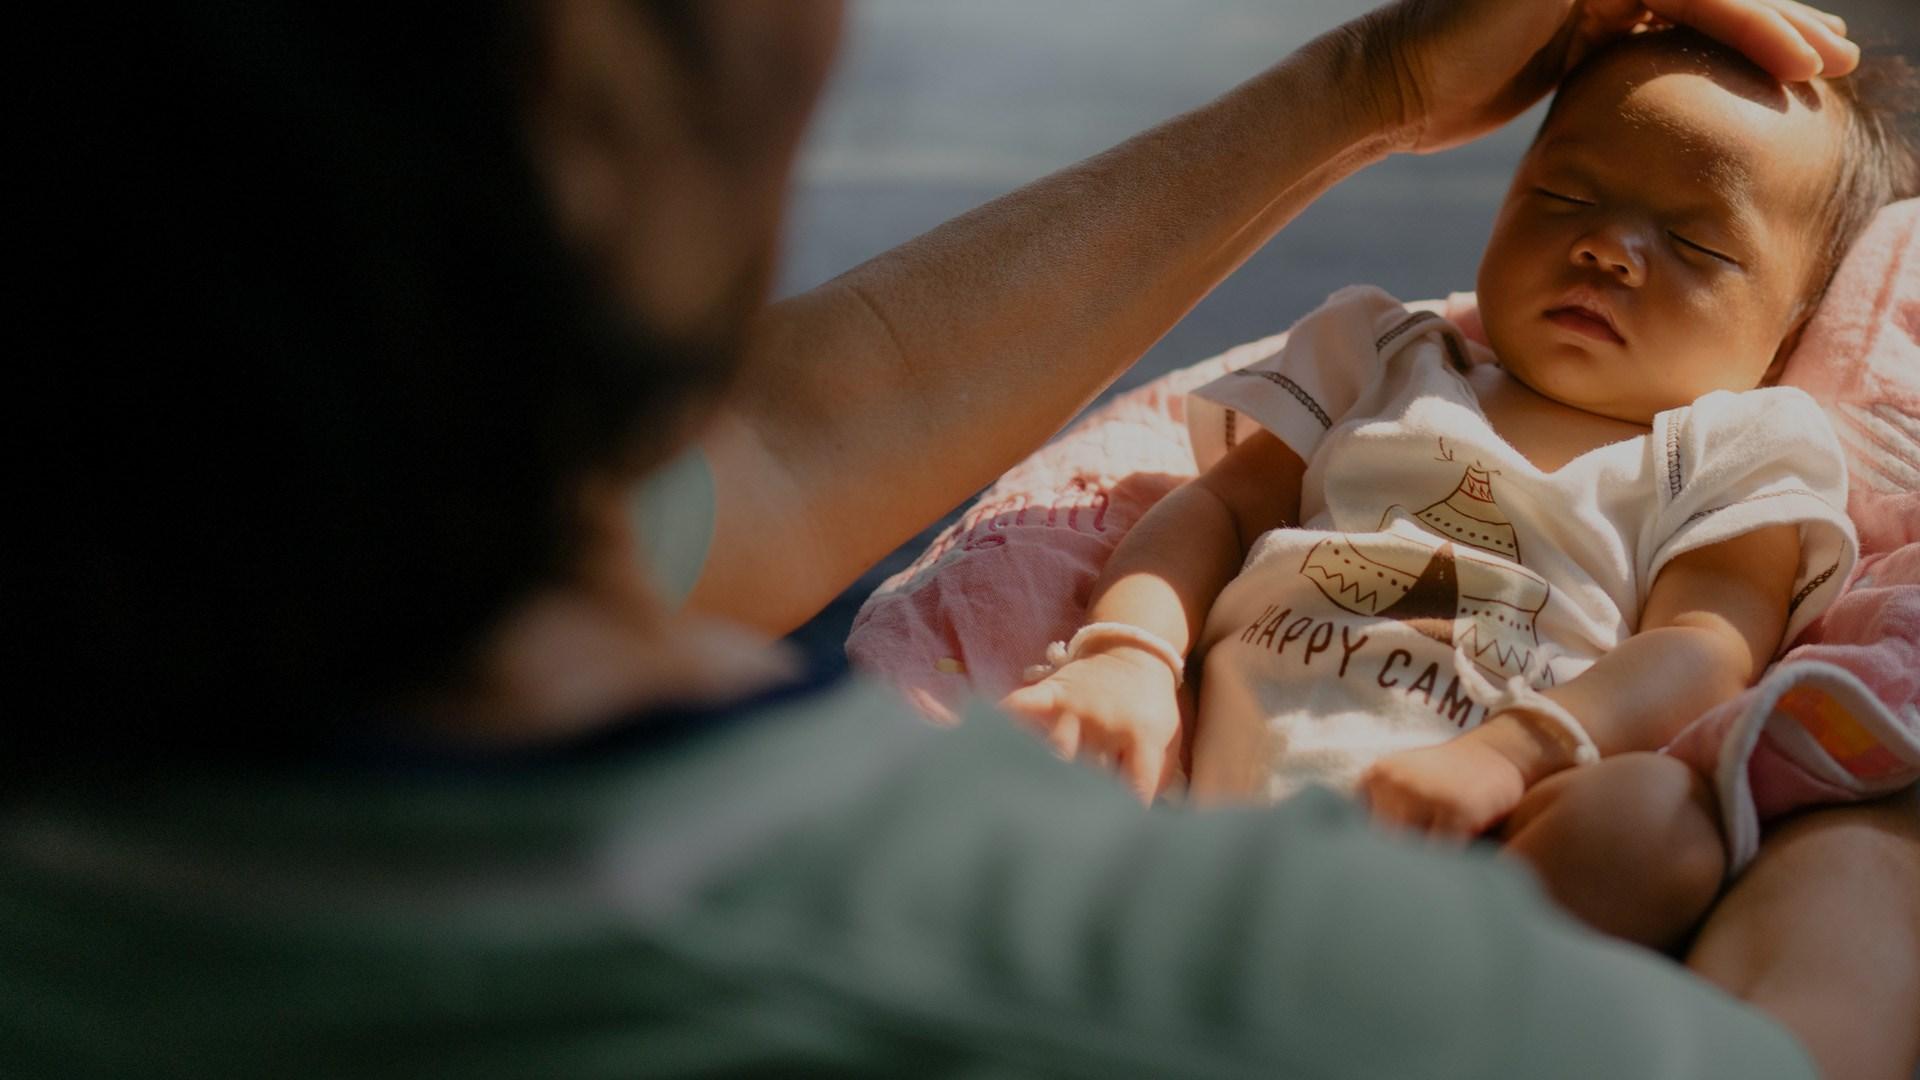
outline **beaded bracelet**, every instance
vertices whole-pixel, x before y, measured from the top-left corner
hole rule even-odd
[[[1542,724],[1572,751],[1575,765],[1591,764],[1601,758],[1597,745],[1579,720],[1566,708],[1533,688],[1519,675],[1508,680],[1501,692],[1488,706],[1488,716],[1509,712]]]
[[[1027,681],[1032,682],[1044,678],[1073,660],[1077,660],[1088,642],[1097,638],[1116,638],[1153,654],[1171,669],[1177,687],[1184,682],[1185,657],[1165,639],[1141,627],[1119,622],[1097,622],[1081,627],[1068,642],[1055,641],[1047,646],[1045,663],[1031,666],[1024,673]]]

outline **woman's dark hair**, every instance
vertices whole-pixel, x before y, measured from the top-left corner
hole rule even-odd
[[[48,551],[31,565],[37,599],[15,616],[35,641],[24,666],[28,691],[0,722],[0,767],[18,778],[53,770],[95,774],[183,754],[296,751],[350,732],[388,703],[461,676],[487,632],[519,601],[570,572],[580,546],[579,483],[597,469],[640,469],[662,458],[681,406],[723,378],[727,357],[698,356],[619,315],[560,239],[528,150],[526,89],[543,61],[540,19],[527,4],[353,7],[253,0],[137,6],[72,43],[83,69],[43,98],[53,108],[51,217],[64,229],[62,251],[42,269],[72,315],[40,363],[53,382],[44,403],[58,439],[29,466],[37,484],[60,494],[27,514]]]

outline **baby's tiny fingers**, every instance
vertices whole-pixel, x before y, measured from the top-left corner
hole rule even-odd
[[[1165,771],[1165,752],[1142,744],[1123,757],[1123,773],[1135,794],[1144,804],[1151,805],[1160,787]]]
[[[1081,734],[1082,742],[1081,755],[1089,759],[1104,770],[1122,775],[1125,764],[1140,744],[1137,735],[1130,727],[1114,726],[1110,720],[1083,723]]]
[[[1440,808],[1432,816],[1429,823],[1428,834],[1436,839],[1463,844],[1477,834],[1478,830],[1474,828],[1472,815],[1458,808]]]
[[[1050,716],[1058,709],[1059,685],[1049,680],[1039,682],[1014,690],[1000,700],[1002,710],[1018,717]]]
[[[1060,714],[1056,717],[1050,730],[1047,734],[1047,742],[1057,756],[1064,760],[1072,761],[1079,748],[1080,736],[1080,723],[1078,715],[1070,711]]]
[[[1001,709],[1015,724],[1029,731],[1042,740],[1051,744],[1065,713],[1049,690],[1034,695],[1027,692],[1041,688],[1031,687],[1008,696],[1000,702]]]
[[[1420,834],[1426,832],[1429,826],[1429,818],[1424,809],[1417,804],[1400,801],[1394,801],[1385,807],[1382,812],[1376,815],[1376,820],[1393,831]]]
[[[1401,827],[1409,827],[1414,808],[1404,793],[1395,786],[1376,778],[1360,789],[1369,814],[1375,820],[1384,824]]]

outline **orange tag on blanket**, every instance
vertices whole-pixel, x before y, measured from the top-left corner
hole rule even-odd
[[[1810,687],[1801,687],[1787,692],[1776,703],[1775,709],[1793,718],[1813,737],[1836,763],[1861,780],[1871,781],[1892,775],[1904,767],[1899,758],[1874,735],[1857,721],[1846,708],[1823,691]]]

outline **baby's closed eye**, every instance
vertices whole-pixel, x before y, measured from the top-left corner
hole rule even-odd
[[[1576,206],[1586,207],[1595,205],[1592,201],[1543,187],[1536,186],[1533,191],[1549,199]]]
[[[1725,253],[1690,239],[1675,231],[1669,230],[1669,236],[1677,243],[1687,248],[1737,268],[1743,266],[1738,260]]]

